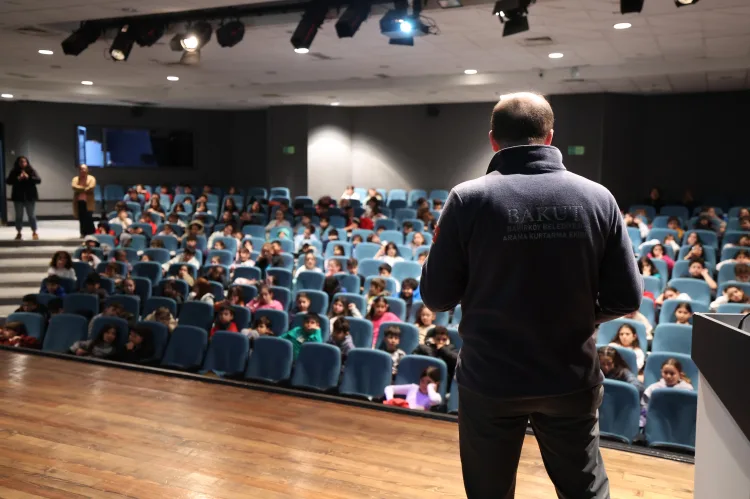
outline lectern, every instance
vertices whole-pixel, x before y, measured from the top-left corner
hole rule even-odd
[[[750,318],[744,322],[744,331],[737,328],[742,315],[714,314],[696,314],[693,319],[693,332],[692,355],[700,371],[697,417],[694,498],[699,499],[750,499],[750,332]]]

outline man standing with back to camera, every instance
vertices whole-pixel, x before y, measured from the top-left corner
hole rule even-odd
[[[463,316],[459,327],[463,342],[458,363],[460,451],[465,489],[469,499],[505,499],[514,497],[517,468],[528,420],[534,430],[546,469],[561,499],[609,498],[609,484],[599,449],[598,409],[603,397],[603,381],[593,335],[596,324],[617,318],[640,308],[642,284],[624,224],[614,197],[604,187],[565,170],[560,150],[552,146],[554,114],[548,102],[538,94],[520,93],[502,97],[493,110],[489,138],[495,154],[485,176],[461,184],[452,190],[439,220],[431,250],[423,269],[420,288],[423,301],[432,310],[446,311],[461,303]]]

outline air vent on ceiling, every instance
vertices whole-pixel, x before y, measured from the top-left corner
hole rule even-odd
[[[15,32],[21,34],[39,37],[58,37],[60,33],[37,26],[27,25],[28,26],[23,26],[16,29]]]
[[[9,72],[4,73],[8,76],[16,78],[27,79],[34,79],[38,78],[35,76],[21,73]]]
[[[378,73],[374,75],[374,76],[381,79],[387,79],[391,78],[391,76],[387,74],[383,73]]]
[[[285,97],[285,96],[281,94],[271,93],[267,93],[265,94],[261,94],[261,97],[266,98],[281,98]]]
[[[547,36],[542,36],[540,37],[531,37],[522,39],[519,43],[520,45],[528,47],[534,47],[551,45],[554,43],[551,37]]]
[[[139,107],[157,107],[158,103],[151,102],[137,101],[125,99],[119,99],[118,102],[129,105]]]

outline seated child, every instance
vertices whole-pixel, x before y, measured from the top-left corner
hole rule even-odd
[[[224,300],[216,302],[214,306],[217,311],[223,306],[227,305],[230,306],[238,306],[245,307],[246,305],[242,292],[242,289],[238,286],[232,286],[226,291]]]
[[[97,255],[93,252],[91,248],[86,247],[80,252],[79,261],[85,262],[89,264],[94,269],[98,266],[101,261]]]
[[[415,325],[417,326],[419,334],[419,344],[423,346],[428,332],[435,327],[434,322],[436,318],[436,314],[425,305],[421,305],[416,315],[416,321]]]
[[[386,322],[402,322],[398,316],[391,312],[388,302],[385,298],[381,296],[374,299],[366,318],[372,322],[373,328],[373,341],[372,348],[376,347],[378,343],[379,327]]]
[[[676,324],[687,325],[692,325],[691,320],[693,315],[692,306],[688,303],[680,303],[676,308],[674,313],[675,317]]]
[[[117,357],[118,361],[134,364],[142,364],[152,360],[155,351],[153,341],[153,335],[151,329],[144,325],[138,325],[130,329],[128,341],[122,351]]]
[[[735,276],[734,280],[738,282],[746,283],[750,283],[750,264],[744,263],[739,264],[735,265],[734,272],[735,272]]]
[[[294,328],[279,337],[292,342],[294,358],[296,360],[303,344],[309,342],[313,342],[322,343],[322,337],[320,327],[320,321],[317,314],[311,313],[306,314],[303,322],[303,326]]]
[[[743,289],[737,286],[732,286],[730,285],[725,288],[721,296],[720,296],[710,304],[710,311],[716,311],[720,305],[730,303],[750,304],[750,295],[746,294]]]
[[[339,348],[341,352],[341,367],[342,373],[344,368],[348,354],[351,350],[355,348],[353,341],[350,335],[350,325],[348,320],[344,318],[341,318],[336,321],[331,334],[327,342]]]
[[[303,291],[298,293],[290,314],[290,322],[292,322],[295,315],[300,314],[308,314],[311,304],[311,300],[306,292]]]
[[[126,279],[122,280],[118,290],[120,294],[131,296],[140,296],[136,292],[136,285],[135,281],[131,278]]]
[[[168,280],[164,284],[162,290],[162,296],[173,299],[178,305],[184,303],[184,295],[178,291],[174,283]],[[187,285],[190,285],[189,281]],[[187,267],[185,270],[187,271]]]
[[[406,306],[406,316],[409,317],[411,316],[411,312],[414,300],[414,292],[418,287],[418,282],[413,278],[405,278],[401,284],[401,288],[400,292],[398,296],[405,302]]]
[[[392,376],[395,377],[398,369],[398,365],[402,358],[406,356],[406,354],[403,350],[399,348],[400,344],[400,338],[401,334],[400,329],[396,326],[390,326],[384,330],[384,340],[381,346],[382,350],[391,355],[392,361]]]
[[[63,313],[63,300],[60,298],[52,298],[47,304],[47,311],[50,317]]]
[[[238,253],[239,257],[240,258],[231,265],[230,270],[233,272],[235,268],[242,267],[252,267],[256,264],[251,258],[251,251],[245,247],[241,247]]]
[[[679,292],[676,288],[672,287],[666,287],[663,293],[656,298],[655,303],[657,305],[662,305],[664,301],[671,299],[687,300],[691,300],[691,298],[688,294]]]
[[[149,321],[158,322],[163,324],[167,327],[169,332],[172,333],[178,324],[177,319],[173,317],[168,307],[159,307],[144,318],[144,321]]]
[[[49,308],[38,302],[37,294],[28,294],[23,297],[21,306],[14,312],[38,313],[47,319],[49,318]]]
[[[641,401],[641,407],[640,426],[645,428],[647,417],[648,406],[652,394],[655,389],[664,388],[672,388],[680,390],[693,390],[690,380],[683,372],[683,368],[680,362],[673,358],[669,358],[661,365],[661,372],[662,376],[659,381],[648,386],[644,392]]]
[[[609,345],[612,346],[618,346],[632,350],[636,356],[638,370],[641,371],[645,363],[645,355],[643,351],[640,347],[638,337],[635,329],[630,324],[623,324],[612,339]]]
[[[361,312],[357,307],[355,303],[352,303],[342,298],[338,297],[333,300],[328,314],[331,332],[333,332],[334,325],[337,320],[344,317],[349,317],[362,318]]]
[[[43,293],[50,294],[54,295],[58,297],[64,297],[66,293],[65,292],[60,283],[61,283],[60,277],[56,275],[49,275],[45,280],[40,289],[39,293]]]
[[[423,266],[427,259],[429,254],[429,250],[420,253],[417,258],[417,261],[421,266],[422,264]]]
[[[104,308],[101,313],[94,315],[94,316],[88,325],[88,333],[87,338],[92,339],[94,320],[100,317],[116,317],[121,318],[127,320],[133,316],[127,312],[122,304],[115,302],[116,303],[111,303]]]
[[[450,343],[450,337],[447,329],[442,326],[434,326],[428,333],[423,343],[418,346],[413,353],[419,355],[423,355],[441,359],[446,363],[448,370],[448,379],[453,379],[453,375],[458,359],[458,351],[455,346]]]
[[[716,290],[718,286],[716,282],[711,275],[709,271],[705,266],[704,261],[699,259],[692,261],[689,267],[689,277],[695,279],[704,280],[709,286],[711,290]]]
[[[394,385],[390,385],[385,388],[385,404],[408,408],[416,410],[430,410],[431,406],[439,405],[442,401],[442,397],[437,391],[440,381],[440,372],[438,368],[434,367],[428,367],[420,374],[419,384]],[[405,396],[405,401],[401,399],[394,399],[394,395],[401,395]]]
[[[102,359],[109,359],[114,358],[117,354],[116,348],[117,330],[114,325],[105,325],[94,339],[77,341],[70,348],[70,352],[78,356],[89,356]]]
[[[258,287],[258,295],[252,300],[247,305],[251,312],[254,313],[258,310],[263,309],[269,309],[283,311],[284,309],[283,305],[273,297],[273,292],[267,284],[260,284]]]
[[[381,278],[375,278],[370,281],[370,287],[366,296],[368,306],[371,306],[373,302],[376,298],[389,295],[386,289],[386,282]]]
[[[37,338],[30,336],[28,336],[25,325],[19,321],[10,321],[0,328],[0,345],[37,349],[41,348],[41,344]]]
[[[628,365],[617,350],[611,347],[599,347],[598,352],[601,370],[605,378],[624,382],[633,385],[638,391],[640,397],[645,390],[643,385],[636,375],[630,371]]]
[[[81,289],[79,292],[86,294],[94,294],[98,295],[100,304],[103,305],[108,297],[108,293],[105,289],[101,288],[101,278],[97,273],[92,273],[87,276]]]
[[[214,323],[209,335],[211,337],[218,331],[240,332],[234,320],[234,310],[228,305],[225,306],[221,307],[217,315],[216,321]]]
[[[242,330],[240,333],[251,338],[251,340],[257,338],[261,336],[274,336],[272,328],[272,323],[270,319],[266,316],[262,316],[255,319],[250,328]]]

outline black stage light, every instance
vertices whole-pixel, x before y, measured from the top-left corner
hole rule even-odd
[[[148,47],[152,46],[164,35],[165,29],[165,25],[146,23],[144,24],[138,24],[133,26],[132,29],[134,38],[137,44],[142,47]]]
[[[536,1],[534,0],[500,0],[496,2],[492,13],[496,15],[504,26],[503,31],[503,36],[509,36],[529,30],[528,13],[528,6]]]
[[[340,17],[335,26],[337,34],[339,38],[349,37],[353,37],[361,25],[369,15],[371,7],[368,1],[357,3],[355,3],[349,6]]]
[[[644,4],[644,0],[620,0],[620,10],[621,14],[636,13],[640,13],[642,10]]]
[[[675,0],[675,3],[677,7],[681,7],[685,6],[692,5],[698,2],[700,0]]]
[[[180,42],[181,46],[185,51],[192,52],[198,51],[210,41],[213,29],[210,24],[204,21],[200,21],[189,27],[187,33],[181,38]]]
[[[101,31],[100,27],[95,24],[88,22],[82,24],[82,26],[63,41],[61,45],[64,54],[69,55],[77,56],[81,53],[99,38]]]
[[[291,42],[296,52],[301,53],[307,53],[315,37],[327,14],[328,10],[327,6],[321,2],[314,2],[309,4],[291,38]]]
[[[109,52],[113,60],[118,61],[123,61],[127,60],[135,42],[133,35],[129,28],[129,25],[124,25],[118,32],[109,50]]]
[[[216,31],[216,37],[218,44],[222,47],[232,47],[238,43],[243,39],[245,31],[245,25],[239,21],[231,21],[219,27]]]

